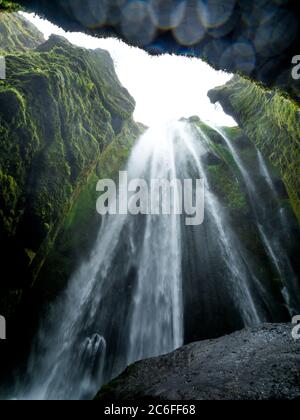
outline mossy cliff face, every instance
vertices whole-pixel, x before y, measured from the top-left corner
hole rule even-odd
[[[39,274],[32,290],[32,294],[30,297],[29,305],[35,307],[38,313],[40,307],[46,305],[57,297],[66,286],[72,274],[89,255],[98,235],[101,219],[96,210],[95,204],[99,195],[96,190],[96,186],[99,179],[113,178],[117,177],[119,170],[124,169],[131,150],[136,140],[144,131],[145,127],[130,120],[125,125],[122,131],[107,147],[101,155],[97,164],[96,170],[92,172],[71,209],[67,215],[60,231]]]
[[[204,142],[207,150],[201,157],[203,168],[207,178],[207,185],[220,205],[220,212],[224,228],[241,254],[267,294],[271,303],[266,305],[266,318],[278,322],[290,319],[281,293],[281,282],[269,256],[258,227],[258,216],[261,224],[266,212],[261,210],[260,203],[267,210],[266,217],[269,221],[268,228],[273,223],[279,234],[282,228],[278,220],[281,213],[287,214],[293,233],[293,239],[285,250],[296,271],[299,239],[297,221],[293,215],[288,197],[282,183],[279,171],[272,165],[266,165],[273,184],[281,188],[276,197],[261,170],[256,147],[239,127],[230,127],[215,129],[200,121],[198,117],[188,119],[195,131],[196,136],[199,132],[199,141]],[[232,304],[231,300],[232,295],[224,293],[220,299],[205,289],[205,284],[214,284],[215,290],[221,290],[226,274],[222,260],[214,248],[216,240],[213,231],[209,231],[211,222],[209,212],[205,212],[205,220],[194,240],[187,229],[182,229],[183,257],[183,287],[185,314],[184,319],[185,342],[190,342],[200,339],[212,337],[212,332],[217,337],[243,327],[239,312],[229,314],[228,309]],[[200,237],[206,237],[206,247],[209,253],[208,261],[213,261],[213,267],[206,263]],[[218,307],[217,311],[208,312],[213,314],[209,319],[209,328],[205,325],[209,316],[204,308],[207,303],[210,308]],[[190,258],[187,250],[195,240],[196,245],[194,249],[197,257]],[[255,186],[255,202],[245,172],[249,174],[251,185]],[[233,153],[233,148],[238,156],[239,164]],[[206,322],[198,321],[205,318]]]
[[[219,87],[210,91],[209,96],[213,103],[220,102],[226,112],[234,117],[251,141],[255,143],[266,159],[278,168],[289,195],[293,208],[300,222],[300,109],[298,104],[277,91],[270,91],[255,83],[240,77],[236,76],[224,86]]]
[[[4,11],[5,12],[12,12],[16,10],[20,10],[20,5],[16,2],[8,0],[0,0],[0,9]]]
[[[9,53],[20,51],[25,51],[36,47],[45,41],[42,33],[40,32],[23,17],[17,13],[0,13],[0,54],[3,55]]]
[[[1,192],[0,215],[1,256],[4,265],[3,271],[11,274],[1,279],[0,314],[8,315],[12,312],[24,289],[30,286],[36,278],[62,227],[73,205],[95,174],[102,154],[112,142],[132,141],[140,130],[131,119],[135,105],[134,100],[120,84],[115,72],[112,60],[107,52],[102,50],[91,51],[75,47],[62,38],[54,36],[34,50],[23,53],[6,55],[7,79],[0,82],[0,140],[1,144],[0,165],[0,186]]]

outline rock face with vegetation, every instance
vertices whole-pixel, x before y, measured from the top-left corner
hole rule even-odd
[[[259,328],[245,330],[214,340],[208,340],[191,344],[181,348],[168,355],[142,361],[131,366],[119,377],[103,388],[96,398],[101,401],[140,400],[146,399],[161,400],[265,400],[300,399],[300,342],[292,338],[292,326],[288,324],[268,324]]]
[[[236,76],[232,80],[225,85],[212,90],[208,93],[213,103],[220,102],[226,112],[234,117],[237,122],[252,142],[255,143],[267,160],[277,167],[284,182],[294,209],[299,221],[300,221],[300,113],[299,104],[280,92],[275,90],[268,90],[252,81]]]
[[[107,52],[102,50],[87,50],[73,46],[64,39],[56,36],[41,44],[42,39],[39,33],[19,16],[5,14],[1,34],[6,34],[6,42],[2,43],[9,51],[24,50],[39,43],[37,48],[24,52],[6,53],[7,80],[0,81],[0,137],[1,141],[0,174],[1,201],[0,206],[0,225],[2,270],[10,275],[1,278],[0,314],[10,317],[23,293],[36,279],[66,220],[70,228],[76,207],[88,206],[88,211],[95,212],[95,200],[87,203],[84,195],[87,188],[93,191],[96,185],[97,172],[106,166],[104,156],[110,159],[109,148],[117,148],[118,152],[114,157],[115,165],[121,163],[141,128],[133,122],[134,101],[125,88],[121,86],[114,69],[113,61]],[[19,31],[26,34],[26,39],[30,38],[30,44],[23,42],[23,35],[17,36]],[[81,196],[85,199],[83,204],[76,204]],[[16,33],[16,38],[10,36],[11,32]]]
[[[264,243],[259,225],[261,223],[265,224],[264,235],[272,238],[273,226],[277,225],[277,232],[282,248],[290,260],[295,272],[299,273],[298,248],[300,238],[298,224],[285,188],[281,179],[280,171],[271,164],[266,163],[271,182],[267,182],[258,159],[258,149],[240,127],[227,127],[217,130],[204,123],[197,117],[191,117],[188,121],[199,136],[201,142],[205,139],[204,143],[208,150],[202,157],[203,170],[206,175],[209,189],[213,192],[220,205],[223,223],[228,232],[233,232],[233,244],[243,255],[268,297],[265,303],[265,319],[271,322],[289,321],[290,317],[281,292],[282,285],[280,277],[274,267]],[[186,228],[182,230],[183,254],[183,287],[185,314],[184,319],[185,343],[206,338],[217,337],[241,328],[244,326],[240,311],[234,311],[236,303],[231,292],[227,293],[224,286],[227,270],[215,246],[217,240],[211,228],[209,211],[206,211],[203,225],[199,227],[195,238]],[[281,222],[280,214],[286,215],[293,240],[288,239]],[[241,164],[238,165],[231,149],[234,149]],[[187,249],[193,249],[195,253],[192,259]],[[270,187],[270,183],[277,189],[276,194]],[[203,237],[208,256],[203,250]],[[253,197],[252,185],[255,189],[255,201]],[[213,312],[211,308],[218,308]]]
[[[145,128],[133,121],[134,100],[118,80],[111,57],[103,50],[88,50],[73,46],[62,37],[52,36],[46,43],[40,33],[21,16],[13,14],[0,16],[0,53],[5,55],[7,79],[0,81],[0,247],[3,274],[0,283],[0,314],[15,323],[14,337],[10,337],[8,353],[13,349],[26,357],[28,344],[36,326],[44,302],[48,304],[64,289],[72,273],[89,252],[96,238],[101,220],[96,213],[96,183],[99,178],[113,178],[124,165],[135,141]],[[298,192],[298,105],[276,92],[269,92],[258,86],[241,78],[236,78],[227,85],[211,92],[211,98],[222,103],[226,111],[232,114],[242,127],[222,129],[239,151],[240,158],[258,186],[256,196],[270,203],[271,217],[282,208],[290,212],[290,200],[298,216],[300,212]],[[245,250],[243,256],[255,269],[270,299],[265,305],[267,316],[275,322],[288,318],[289,314],[280,293],[280,285],[263,245],[255,221],[255,213],[243,177],[223,136],[216,130],[203,123],[195,116],[188,120],[194,130],[202,135],[198,139],[208,145],[207,153],[200,157],[211,188],[220,202],[225,221],[229,223]],[[194,242],[199,258],[191,262],[188,253],[183,249],[185,316],[185,342],[221,335],[242,327],[242,319],[235,306],[232,290],[219,290],[217,286],[224,283],[224,264],[216,254],[202,274],[201,269],[203,249],[198,242],[200,235]],[[242,342],[249,338],[250,358],[256,351],[267,361],[263,368],[268,381],[270,376],[266,351],[261,351],[267,339],[274,340],[274,351],[281,351],[283,332],[275,327],[240,334],[220,341],[182,349],[178,352],[179,358],[174,367],[176,376],[186,358],[199,359],[204,348],[215,354],[222,354],[224,348],[236,345],[240,350],[238,361],[244,348]],[[253,397],[242,378],[231,375],[234,357],[223,361],[224,375],[241,384],[241,392],[228,391],[226,383],[220,385],[220,397]],[[278,186],[279,201],[275,200],[259,172],[255,143],[269,160],[273,184]],[[200,386],[195,394],[191,388],[181,395],[177,388],[169,388],[170,394],[161,392],[159,382],[157,395],[193,398],[205,396]],[[208,254],[215,251],[215,239],[204,226]],[[170,372],[168,355],[160,365],[166,378]],[[259,370],[258,362],[252,371],[248,365],[242,366],[247,378]],[[143,391],[130,388],[131,396],[144,396]],[[296,253],[298,242],[290,247],[291,255]],[[271,387],[266,395],[285,396],[284,392],[272,394]],[[202,365],[194,365],[192,373],[199,372]],[[288,392],[297,395],[293,382]],[[187,235],[182,243],[196,239]],[[199,281],[199,272],[206,278],[205,282]],[[258,385],[255,396],[260,396],[262,392]],[[211,376],[211,386],[216,384],[215,377]],[[104,389],[105,395],[113,396],[108,389]],[[291,151],[287,145],[287,139],[291,139]],[[211,308],[218,308],[218,313],[212,313]],[[287,380],[294,381],[295,377],[287,376]],[[287,188],[282,185],[281,175]],[[271,136],[264,136],[270,130]],[[144,373],[141,366],[142,382]],[[213,398],[216,394],[207,394]]]
[[[31,24],[23,17],[19,14],[15,13],[0,13],[0,54],[5,55],[8,53],[19,52],[28,50],[32,49],[36,47],[45,41],[42,33],[40,33],[36,27]]]

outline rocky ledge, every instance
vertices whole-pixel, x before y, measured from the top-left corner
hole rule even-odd
[[[185,346],[170,354],[138,362],[128,368],[121,376],[102,388],[96,399],[101,400],[118,400],[151,398],[161,400],[239,400],[300,399],[300,341],[292,338],[292,324],[268,324],[254,329],[246,329],[218,339],[198,342]]]

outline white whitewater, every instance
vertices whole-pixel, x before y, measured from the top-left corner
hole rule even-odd
[[[182,216],[173,215],[124,215],[108,216],[103,219],[96,244],[89,258],[76,272],[63,296],[52,306],[47,317],[40,330],[28,364],[26,380],[18,384],[15,396],[20,399],[91,399],[103,384],[118,374],[129,364],[137,360],[170,352],[184,343],[183,279],[182,266],[183,229]],[[173,122],[164,126],[150,129],[142,136],[132,151],[127,167],[129,179],[169,179],[204,178],[206,186],[205,195],[205,216],[211,221],[215,234],[212,242],[216,243],[221,251],[219,257],[226,265],[226,274],[221,275],[222,287],[232,296],[244,325],[256,325],[266,320],[257,296],[265,297],[265,292],[243,255],[243,246],[230,229],[225,221],[222,208],[212,191],[200,157],[207,152],[207,139],[202,132],[196,131],[185,122]],[[202,237],[203,248],[207,247],[206,237]],[[213,295],[220,291],[211,290]]]
[[[122,215],[106,216],[102,222],[97,242],[89,259],[80,268],[71,281],[64,295],[52,308],[47,320],[40,330],[35,349],[33,350],[28,369],[28,383],[24,391],[24,384],[20,384],[21,391],[17,398],[32,399],[74,399],[91,398],[97,391],[103,382],[118,374],[130,363],[137,360],[170,352],[183,344],[183,327],[180,219],[178,215],[173,214],[168,216],[151,215],[143,216]],[[176,126],[169,125],[165,127],[150,130],[143,135],[132,152],[127,168],[129,179],[177,179],[175,159],[177,137]]]
[[[223,254],[222,257],[225,262],[230,273],[230,283],[226,286],[230,288],[243,319],[245,326],[258,325],[263,316],[259,311],[251,292],[251,286],[259,287],[254,274],[252,272],[249,279],[248,267],[245,264],[239,251],[243,246],[237,239],[233,237],[233,233],[230,229],[229,225],[225,223],[224,216],[221,206],[216,196],[212,193],[206,173],[201,160],[201,155],[207,150],[208,139],[202,130],[198,129],[198,136],[191,126],[186,124],[180,126],[180,137],[194,159],[199,173],[203,175],[206,187],[205,193],[205,211],[212,219],[217,231],[217,239],[220,243],[220,248]],[[252,281],[252,285],[248,284]],[[200,144],[199,140],[202,140]]]
[[[265,179],[269,187],[272,192],[273,196],[277,199],[277,195],[276,192],[271,176],[264,159],[262,153],[258,150],[257,149],[257,153],[260,170],[262,175]]]

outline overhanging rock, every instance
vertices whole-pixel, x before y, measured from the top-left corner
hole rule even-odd
[[[141,47],[153,54],[172,53],[196,56],[206,60],[215,68],[244,74],[271,86],[280,86],[291,92],[299,89],[296,81],[292,77],[292,60],[300,51],[298,45],[300,21],[296,3],[292,0],[281,1],[275,0],[228,0],[224,1],[208,0],[52,0],[18,0],[17,2],[22,8],[39,14],[67,30],[85,32],[95,36],[116,36],[133,45]],[[1,8],[8,8],[7,4],[16,2],[2,2]]]

